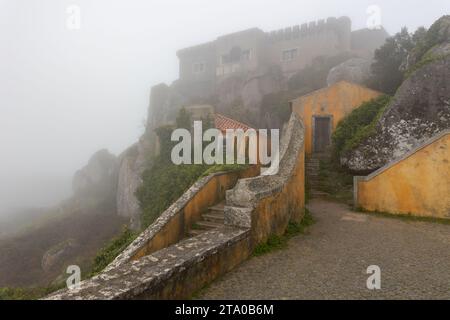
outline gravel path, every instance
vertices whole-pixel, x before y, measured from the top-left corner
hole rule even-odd
[[[290,240],[288,248],[249,260],[217,281],[200,293],[199,299],[439,299],[450,299],[450,226],[436,223],[406,221],[398,219],[383,218],[351,212],[346,206],[323,200],[315,199],[310,202],[309,208],[317,222],[304,234]],[[381,290],[369,290],[366,286],[368,275],[366,271],[369,265],[378,265],[381,270]]]

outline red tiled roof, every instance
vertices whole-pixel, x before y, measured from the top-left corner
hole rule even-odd
[[[215,127],[223,132],[228,129],[241,129],[245,131],[252,129],[251,127],[245,124],[227,117],[223,115],[219,114],[215,114],[215,118],[214,119],[215,123]]]

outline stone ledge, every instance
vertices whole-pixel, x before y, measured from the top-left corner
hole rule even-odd
[[[146,229],[111,263],[105,268],[105,272],[111,270],[131,260],[136,253],[140,250],[157,235],[158,235],[165,226],[182,211],[191,200],[214,178],[223,175],[230,174],[230,172],[218,172],[199,179],[176,201],[158,217],[154,223],[153,223]]]
[[[169,247],[135,261],[132,261],[82,282],[80,288],[76,290],[61,290],[46,298],[46,300],[102,300],[135,299],[141,296],[158,296],[160,291],[164,290],[164,285],[170,281],[174,276],[180,274],[207,259],[222,252],[225,248],[230,247],[248,237],[250,231],[227,227],[223,227],[200,235],[196,237],[187,239]]]
[[[233,212],[232,207],[243,208],[254,208],[260,200],[280,193],[291,178],[296,168],[299,153],[304,141],[304,129],[302,123],[296,113],[292,113],[286,129],[281,141],[280,152],[280,158],[279,171],[276,175],[270,176],[260,176],[252,178],[240,179],[237,184],[233,189],[226,192],[227,207],[229,207],[227,212]],[[243,221],[246,219],[239,219]]]

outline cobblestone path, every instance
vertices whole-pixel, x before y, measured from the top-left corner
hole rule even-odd
[[[450,225],[378,217],[351,212],[346,206],[315,198],[308,206],[316,221],[306,234],[290,239],[288,248],[259,257],[251,258],[236,269],[222,277],[200,293],[199,299],[438,299],[450,299]],[[367,290],[366,281],[369,276],[366,272],[369,265],[378,265],[381,270],[381,290]]]

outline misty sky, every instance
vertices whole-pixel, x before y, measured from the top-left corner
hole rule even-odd
[[[220,35],[256,26],[268,31],[332,16],[347,15],[353,20],[353,30],[365,27],[367,19],[366,8],[376,3],[382,10],[382,23],[391,35],[406,25],[411,31],[422,25],[427,27],[439,17],[450,12],[450,0],[411,1],[319,0],[311,1],[289,0],[161,0],[0,0],[0,209],[10,206],[46,205],[69,194],[71,174],[86,163],[91,154],[104,147],[117,154],[136,141],[142,131],[147,109],[150,87],[161,82],[169,83],[177,78],[178,66],[175,51],[184,47],[212,40]],[[68,5],[74,5],[81,7],[81,30],[69,30],[66,26]]]

